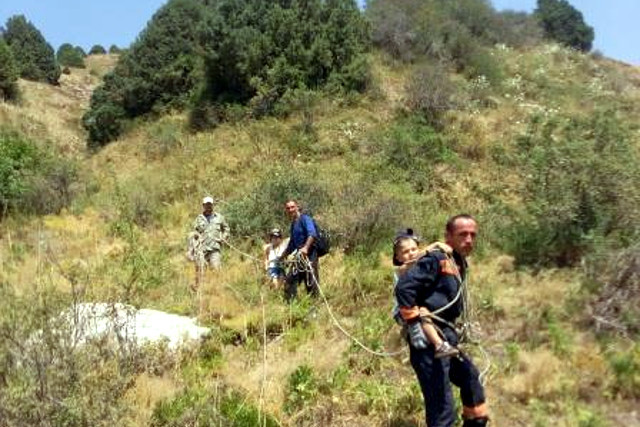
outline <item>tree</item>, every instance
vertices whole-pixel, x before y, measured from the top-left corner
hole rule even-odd
[[[60,70],[56,61],[53,48],[46,41],[38,29],[22,15],[8,18],[3,36],[12,53],[17,65],[20,76],[26,79],[38,81],[43,81],[53,84],[58,84],[58,80],[60,75]]]
[[[75,47],[68,43],[63,43],[59,48],[56,54],[57,59],[59,64],[63,66],[73,67],[80,68],[85,68],[84,59],[83,53],[81,48]]]
[[[92,46],[89,52],[89,55],[99,55],[106,54],[107,52],[103,46],[98,44]]]
[[[14,59],[11,51],[4,40],[0,36],[0,100],[16,100],[18,96],[18,91],[17,80],[19,76],[17,65]]]
[[[286,98],[298,90],[330,88],[335,90],[360,91],[366,87],[368,69],[364,56],[368,43],[368,28],[354,0],[316,0],[300,1],[278,0],[267,2],[259,0],[223,0],[216,3],[215,8],[208,13],[201,36],[205,67],[205,86],[198,100],[194,111],[206,111],[203,105],[218,105],[230,103],[251,104],[254,115],[269,114],[275,112],[279,100]],[[191,116],[198,121],[202,118]]]
[[[120,54],[118,63],[113,71],[105,76],[103,83],[93,94],[89,110],[83,118],[84,127],[89,131],[89,146],[96,147],[105,144],[118,136],[124,127],[126,120],[168,108],[183,108],[189,99],[198,79],[196,73],[200,59],[197,52],[197,29],[203,19],[203,2],[191,0],[171,0],[158,10],[130,48]]]
[[[567,0],[538,0],[535,13],[541,23],[545,35],[549,38],[570,47],[586,52],[591,50],[594,37],[594,32],[593,28],[585,23],[582,13],[569,4]]]
[[[109,47],[109,53],[112,54],[117,54],[121,53],[121,50],[117,45],[113,44]]]

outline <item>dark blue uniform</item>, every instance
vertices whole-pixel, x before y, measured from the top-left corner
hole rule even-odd
[[[479,372],[471,360],[464,353],[457,357],[435,359],[435,347],[431,343],[427,348],[422,350],[410,347],[410,360],[419,381],[425,402],[427,425],[431,427],[449,427],[454,425],[456,421],[455,407],[450,382],[459,387],[463,406],[464,426],[482,426],[486,424],[487,419],[484,390],[479,380]],[[454,253],[455,263],[442,252],[434,251],[421,258],[398,282],[395,293],[404,320],[409,323],[419,321],[419,307],[425,307],[431,312],[445,306],[454,300],[459,293],[461,284],[457,276],[459,271],[461,279],[465,277],[467,265],[463,257]],[[447,341],[453,345],[458,345],[458,335],[451,325],[462,313],[463,305],[461,296],[450,307],[437,315],[449,323],[445,323],[434,320],[434,324],[441,329]]]

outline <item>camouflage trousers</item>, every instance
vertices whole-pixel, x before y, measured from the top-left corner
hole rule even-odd
[[[213,250],[211,251],[202,251],[196,255],[195,261],[197,270],[202,271],[208,265],[211,269],[215,270],[219,270],[221,267],[221,252],[218,250]]]

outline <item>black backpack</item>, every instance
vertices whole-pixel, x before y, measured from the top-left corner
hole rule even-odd
[[[318,237],[314,242],[314,247],[316,251],[317,256],[321,257],[329,253],[330,249],[330,235],[325,229],[321,228],[313,218],[309,216],[311,219],[318,235]]]
[[[324,229],[318,226],[318,224],[313,220],[318,236],[318,237],[314,243],[317,255],[321,257],[327,254],[330,250],[330,236],[328,232]]]

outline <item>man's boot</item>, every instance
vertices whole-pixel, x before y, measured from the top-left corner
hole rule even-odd
[[[483,427],[487,426],[489,419],[486,417],[482,417],[478,418],[465,418],[463,422],[463,427]]]

